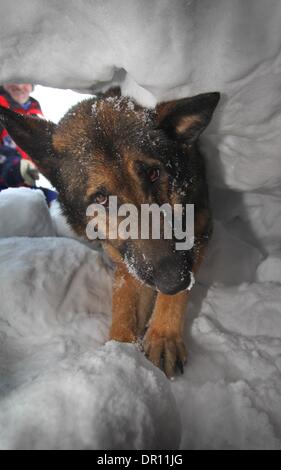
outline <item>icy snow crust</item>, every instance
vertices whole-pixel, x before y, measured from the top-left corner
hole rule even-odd
[[[216,219],[214,236],[203,268],[192,292],[186,327],[189,361],[183,376],[171,383],[147,361],[133,345],[105,344],[110,323],[111,271],[91,248],[70,238],[73,234],[57,211],[50,216],[41,193],[27,192],[3,192],[0,196],[0,343],[1,351],[0,448],[161,448],[216,449],[281,448],[281,244],[280,240],[281,226],[281,91],[280,86],[281,52],[281,5],[279,0],[141,0],[104,1],[57,1],[30,0],[23,2],[0,0],[1,14],[0,25],[0,81],[32,81],[57,87],[74,88],[83,91],[96,90],[112,83],[121,83],[123,93],[130,95],[143,105],[153,106],[157,101],[183,97],[203,92],[221,91],[222,98],[213,120],[202,138],[202,146],[207,158],[213,210]]]

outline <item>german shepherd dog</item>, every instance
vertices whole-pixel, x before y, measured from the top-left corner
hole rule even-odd
[[[186,358],[186,350],[183,340],[183,324],[193,274],[197,271],[204,255],[204,251],[212,232],[212,223],[205,172],[204,161],[198,147],[198,137],[209,123],[220,97],[219,93],[215,92],[158,104],[154,110],[143,108],[129,98],[121,96],[120,89],[116,88],[80,103],[72,108],[57,125],[37,118],[23,116],[4,108],[0,108],[0,120],[18,146],[28,153],[41,171],[58,190],[60,201],[67,220],[77,234],[84,236],[89,219],[86,214],[87,207],[94,202],[106,207],[110,195],[118,196],[118,204],[130,203],[139,208],[144,203],[161,205],[165,203],[186,205],[194,203],[194,244],[192,249],[177,251],[175,247],[176,239],[130,239],[106,239],[102,241],[104,249],[116,266],[114,274],[112,320],[110,338],[122,342],[134,342],[143,334],[143,348],[148,358],[157,366],[163,369],[168,377],[172,377],[178,368],[182,373]]]

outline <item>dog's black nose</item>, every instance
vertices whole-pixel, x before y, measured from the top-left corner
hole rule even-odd
[[[166,258],[162,259],[155,269],[154,279],[155,283],[157,289],[164,294],[169,295],[174,295],[181,291],[185,290],[190,286],[191,282],[191,271],[189,268],[189,263],[185,262],[185,263],[178,259],[173,257],[174,258]]]

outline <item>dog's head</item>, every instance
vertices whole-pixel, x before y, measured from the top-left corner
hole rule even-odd
[[[197,148],[197,139],[208,124],[219,99],[219,93],[209,93],[159,104],[155,110],[149,110],[141,107],[128,98],[120,96],[119,90],[112,90],[107,94],[81,102],[70,110],[58,125],[40,119],[23,116],[4,108],[0,108],[0,121],[20,148],[29,154],[40,170],[58,190],[61,203],[70,224],[79,235],[85,235],[86,227],[89,222],[86,212],[89,205],[98,203],[106,207],[110,195],[117,196],[118,204],[131,203],[139,210],[142,204],[176,204],[199,203],[204,207],[206,194],[203,162]],[[176,238],[166,240],[162,235],[162,222],[160,239],[109,239],[104,240],[105,247],[112,258],[118,262],[122,260],[139,279],[167,294],[174,294],[188,287],[190,280],[190,272],[192,265],[192,251],[175,251]],[[108,226],[108,216],[103,221],[105,233]]]

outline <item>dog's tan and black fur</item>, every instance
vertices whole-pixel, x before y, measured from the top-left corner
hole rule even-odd
[[[159,104],[154,111],[145,109],[125,97],[121,97],[118,88],[96,98],[86,100],[71,109],[58,125],[38,119],[20,116],[4,108],[0,109],[1,122],[18,145],[25,150],[57,189],[64,212],[70,224],[78,234],[84,236],[87,223],[86,209],[92,202],[99,202],[106,206],[109,195],[117,195],[119,204],[132,203],[138,208],[144,203],[191,204],[195,204],[195,245],[190,251],[175,251],[176,240],[152,240],[103,240],[103,247],[116,265],[113,292],[113,315],[110,337],[118,341],[133,342],[144,332],[149,316],[150,321],[143,340],[144,349],[151,362],[162,367],[168,376],[172,376],[177,366],[182,370],[186,359],[186,349],[182,338],[184,317],[188,298],[191,272],[195,273],[201,263],[207,243],[212,231],[212,225],[203,157],[198,148],[198,137],[208,124],[219,99],[219,93],[209,93]],[[104,220],[105,230],[108,221]]]

